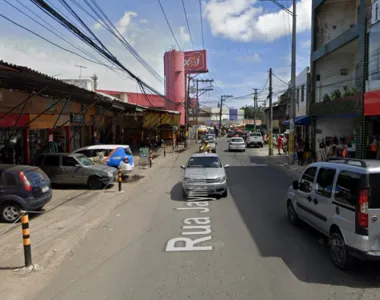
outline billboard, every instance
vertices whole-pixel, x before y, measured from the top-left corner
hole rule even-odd
[[[207,61],[206,50],[197,50],[195,51],[188,51],[184,52],[185,73],[189,74],[194,73],[206,73],[208,72],[207,65]]]

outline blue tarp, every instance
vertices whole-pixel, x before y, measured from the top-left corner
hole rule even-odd
[[[310,121],[310,120],[309,116],[300,116],[296,117],[295,121],[295,125],[308,125]],[[283,125],[289,125],[289,120],[287,120],[281,123]]]

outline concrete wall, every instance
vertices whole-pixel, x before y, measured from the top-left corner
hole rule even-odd
[[[297,99],[296,112],[296,116],[302,116],[306,115],[307,111],[307,90],[308,84],[307,84],[309,69],[309,67],[307,67],[297,76],[296,77],[296,93]]]
[[[328,0],[321,6],[318,12],[316,23],[317,23],[317,29],[316,50],[328,42],[334,39],[357,23],[358,18],[358,14],[359,0],[352,1],[336,0]]]
[[[316,75],[320,75],[320,81],[316,81],[315,98],[316,103],[322,102],[324,94],[331,94],[335,89],[340,89],[343,95],[343,86],[347,86],[348,88],[355,87],[356,67],[358,56],[358,39],[352,42],[336,51],[331,53],[316,61],[316,70],[315,68]],[[348,75],[341,75],[341,69],[348,69]]]

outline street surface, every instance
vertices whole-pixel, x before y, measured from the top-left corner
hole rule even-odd
[[[47,286],[32,298],[42,300],[53,299],[109,300],[134,299],[208,299],[280,299],[284,300],[311,299],[378,299],[377,289],[380,285],[379,264],[361,263],[349,272],[339,271],[331,264],[327,248],[321,236],[306,226],[296,228],[287,223],[284,198],[288,187],[299,174],[280,164],[273,158],[265,157],[267,149],[247,149],[245,153],[226,153],[227,141],[219,139],[217,149],[223,163],[232,166],[227,170],[229,191],[228,198],[212,201],[186,202],[182,200],[180,181],[183,171],[179,168],[192,155],[189,151],[179,154],[178,159],[163,168],[156,169],[151,182],[147,183],[142,192],[129,201],[118,206],[102,224],[91,231],[55,273],[46,278]]]

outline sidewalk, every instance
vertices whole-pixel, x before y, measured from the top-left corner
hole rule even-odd
[[[112,213],[119,217],[115,209],[124,203],[134,199],[138,195],[147,191],[152,185],[154,178],[161,173],[163,167],[172,166],[178,158],[178,153],[167,153],[165,158],[162,151],[153,161],[152,168],[143,169],[136,166],[129,179],[122,185],[123,193],[117,193],[118,186],[116,183],[113,187],[103,190],[93,191],[85,189],[53,190],[53,199],[46,207],[46,212],[40,215],[31,217],[30,224],[30,232],[33,263],[43,268],[41,272],[31,272],[23,268],[24,260],[21,229],[21,223],[12,225],[6,224],[0,224],[0,242],[1,246],[0,271],[0,293],[2,299],[13,300],[23,299],[20,294],[31,289],[37,289],[43,284],[43,280],[38,280],[39,274],[44,273],[40,276],[49,276],[65,260],[69,258],[75,246],[80,244],[90,230],[98,226]],[[187,151],[192,152],[194,145],[189,145]]]

